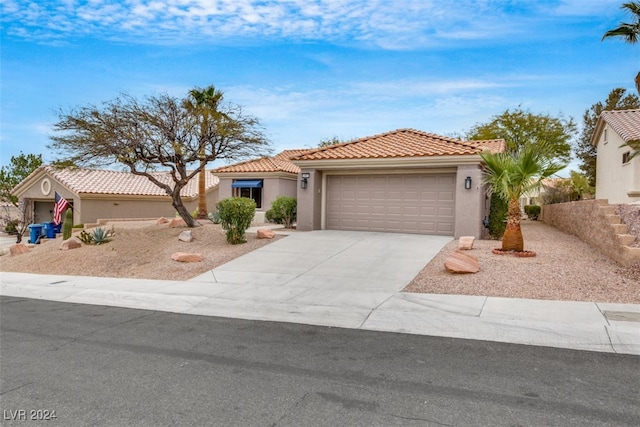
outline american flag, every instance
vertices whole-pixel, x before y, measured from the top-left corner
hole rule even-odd
[[[70,206],[68,201],[61,196],[55,191],[55,196],[54,213],[53,218],[55,226],[62,222],[61,217],[63,212]]]

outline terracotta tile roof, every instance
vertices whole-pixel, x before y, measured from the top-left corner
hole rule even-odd
[[[55,179],[59,181],[77,194],[87,193],[93,194],[133,195],[156,196],[166,196],[166,192],[154,184],[146,177],[126,172],[106,170],[78,168],[68,169],[59,169],[44,165],[44,170]],[[196,197],[198,193],[198,181],[196,176],[181,191],[181,197]],[[158,172],[152,174],[162,183],[174,184],[168,172]],[[218,185],[219,179],[211,173],[206,173],[206,186],[208,190]]]
[[[606,121],[622,138],[626,142],[640,139],[640,109],[631,109],[627,110],[623,110],[603,111],[600,116],[602,120]]]
[[[282,172],[294,174],[299,174],[300,168],[289,161],[290,158],[304,153],[311,150],[307,149],[294,149],[292,150],[285,150],[273,157],[264,157],[217,168],[212,171],[214,174],[235,173],[259,173]]]
[[[485,150],[498,151],[503,151],[505,146],[504,140],[476,141],[464,141],[411,129],[399,129],[393,131],[359,139],[344,143],[325,147],[307,152],[292,158],[293,161],[302,160],[358,159],[377,158],[412,157],[463,155],[473,155]]]

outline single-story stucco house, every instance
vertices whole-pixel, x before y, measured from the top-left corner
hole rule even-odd
[[[479,153],[483,151],[500,152],[505,150],[505,140],[464,141],[411,129],[399,129],[393,131],[304,152],[291,157],[291,162],[299,167],[297,190],[298,210],[296,227],[300,230],[318,230],[323,229],[375,231],[481,237],[483,229],[482,220],[488,215],[489,201],[485,187],[482,183],[482,161]]]
[[[256,217],[255,221],[259,222],[264,219],[264,212],[270,209],[273,202],[276,198],[281,196],[296,197],[298,177],[300,171],[299,167],[289,161],[290,157],[301,154],[310,150],[299,149],[295,150],[286,150],[273,157],[263,157],[217,168],[210,172],[219,177],[219,200],[234,196],[252,198],[256,203]]]
[[[640,109],[603,111],[598,119],[591,142],[597,149],[596,172],[596,199],[607,199],[612,204],[640,203],[640,156],[631,159],[632,148],[623,144],[636,141],[640,144]]]
[[[176,217],[176,212],[171,203],[171,197],[145,177],[127,172],[108,170],[77,168],[60,169],[49,166],[41,166],[13,189],[12,193],[21,199],[26,199],[34,213],[35,223],[52,221],[55,192],[65,198],[73,207],[74,223],[92,224],[101,219],[138,219],[143,218]],[[198,190],[198,180],[196,175],[183,189],[181,193],[184,204],[190,212],[197,208]],[[218,200],[218,177],[206,171],[206,190],[208,211],[213,211]],[[173,183],[167,172],[156,172],[154,176],[162,182]]]

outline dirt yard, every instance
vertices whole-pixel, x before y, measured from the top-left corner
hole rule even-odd
[[[29,253],[13,256],[6,255],[0,257],[0,271],[7,271],[51,274],[179,280],[188,280],[242,255],[282,237],[277,235],[274,239],[257,239],[256,234],[247,234],[247,244],[233,245],[227,243],[224,230],[219,226],[206,221],[203,226],[191,229],[194,239],[189,243],[178,240],[179,234],[188,228],[171,228],[167,225],[156,225],[152,222],[144,221],[114,222],[102,228],[111,229],[112,224],[116,234],[110,242],[100,245],[84,245],[80,248],[66,251],[58,250],[62,240],[62,234],[57,235],[56,239],[43,239],[41,244],[35,245]],[[204,257],[203,262],[187,263],[173,261],[170,256],[176,252],[201,253]],[[80,229],[73,234],[80,234]]]

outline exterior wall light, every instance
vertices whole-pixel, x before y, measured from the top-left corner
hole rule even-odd
[[[465,179],[464,184],[464,188],[468,190],[471,189],[472,185],[472,181],[471,177],[467,176]]]
[[[302,173],[301,176],[301,187],[302,189],[306,189],[308,185],[308,180],[310,177],[310,173]]]

